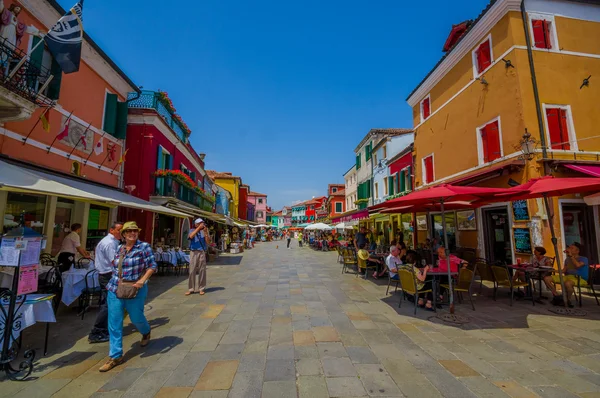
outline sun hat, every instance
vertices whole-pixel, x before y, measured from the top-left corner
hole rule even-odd
[[[368,260],[369,258],[369,252],[367,250],[361,249],[358,252],[358,257],[362,260]]]
[[[205,221],[201,218],[197,218],[194,222],[195,225],[197,225],[204,222]]]
[[[134,221],[129,221],[124,224],[122,230],[123,232],[129,230],[136,230],[140,231],[142,230],[138,227],[136,222]]]

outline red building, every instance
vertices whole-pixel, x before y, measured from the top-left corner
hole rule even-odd
[[[414,179],[413,176],[413,144],[411,144],[389,160],[389,174],[390,178],[393,178],[394,184],[394,188],[393,192],[397,195],[401,194],[405,192],[409,192],[413,190]]]
[[[248,195],[250,191],[250,187],[242,183],[239,188],[239,197],[238,214],[238,218],[242,220],[247,220],[254,221],[249,219],[249,215],[248,212],[249,208],[248,204],[249,200],[248,199]]]
[[[188,142],[190,131],[176,114],[165,93],[144,90],[139,98],[132,98],[129,104],[129,110],[126,143],[127,152],[124,176],[124,185],[134,196],[181,211],[193,217],[202,216],[210,218],[215,202],[210,178],[205,178],[203,155],[198,155]],[[142,230],[141,239],[150,242],[178,246],[185,242],[182,237],[189,229],[189,220],[183,220],[172,217],[135,210],[128,210],[119,216],[127,220],[135,220]]]
[[[329,218],[333,218],[340,215],[346,211],[345,190],[345,184],[329,184],[328,187],[327,210],[328,210]]]

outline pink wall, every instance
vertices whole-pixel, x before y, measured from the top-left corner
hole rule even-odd
[[[255,219],[254,221],[261,223],[265,223],[266,221],[267,203],[267,197],[265,196],[258,196],[248,195],[248,201],[254,204],[255,206]],[[258,216],[258,212],[262,212],[262,216],[260,217]],[[263,203],[259,203],[259,198],[260,200],[261,198]]]

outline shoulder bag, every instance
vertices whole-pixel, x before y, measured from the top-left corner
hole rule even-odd
[[[125,255],[126,254],[122,252],[119,258],[118,267],[118,282],[116,294],[117,298],[122,299],[130,299],[135,298],[138,292],[138,288],[133,285],[138,281],[124,281],[122,278],[122,264],[124,260]]]

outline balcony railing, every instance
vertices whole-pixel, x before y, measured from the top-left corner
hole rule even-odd
[[[204,210],[209,211],[213,211],[213,203],[207,200],[193,190],[187,187],[170,177],[154,177],[155,195],[157,196],[172,197],[183,201]]]
[[[142,90],[141,94],[138,99],[134,99],[138,94],[133,92],[128,94],[129,108],[150,109],[154,109],[164,120],[176,134],[182,142],[187,143],[187,137],[179,123],[173,116],[173,115],[160,100],[160,94],[157,92],[146,90]]]
[[[4,38],[0,38],[0,68],[1,72],[0,81],[0,85],[20,96],[28,100],[38,106],[50,106],[54,101],[42,95],[42,89],[45,91],[47,87],[46,83],[52,76],[51,71],[41,66],[35,65],[28,60],[25,61],[14,75],[8,79],[10,74],[23,58],[27,56],[25,52],[15,47]]]

